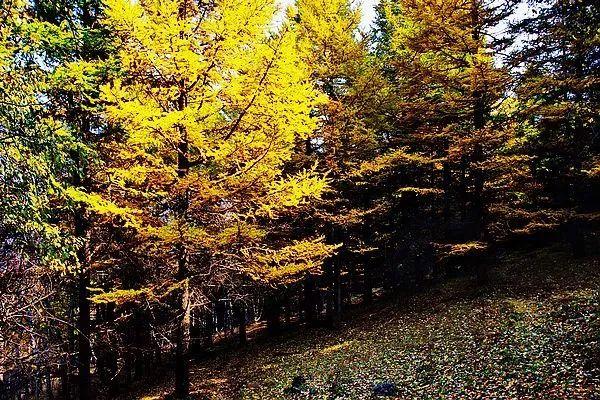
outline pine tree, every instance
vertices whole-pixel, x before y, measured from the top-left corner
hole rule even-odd
[[[95,0],[77,0],[65,2],[51,2],[39,0],[32,3],[29,12],[34,19],[34,32],[40,43],[37,63],[50,72],[49,83],[42,94],[49,104],[49,115],[59,122],[73,139],[74,143],[63,160],[64,167],[57,182],[64,199],[60,223],[61,229],[72,237],[76,244],[76,255],[69,266],[70,275],[73,279],[68,296],[75,297],[77,340],[78,393],[81,399],[91,397],[92,348],[95,336],[92,330],[92,308],[90,287],[96,284],[98,266],[111,257],[108,253],[98,250],[105,247],[106,231],[123,225],[121,221],[126,212],[98,194],[99,183],[96,177],[97,171],[102,169],[102,164],[98,157],[98,144],[105,135],[105,128],[98,109],[99,88],[106,74],[106,66],[103,61],[109,52],[107,34],[99,22],[102,17],[102,2]]]
[[[35,257],[48,258],[48,262],[58,267],[68,263],[69,253],[60,254],[60,247],[63,241],[57,225],[52,223],[52,204],[60,195],[56,190],[56,181],[63,165],[65,155],[73,144],[73,139],[60,123],[46,116],[46,105],[40,102],[38,97],[49,85],[50,75],[35,64],[34,53],[41,44],[35,30],[37,25],[25,16],[25,4],[16,2],[0,8],[3,23],[0,27],[0,72],[2,76],[0,84],[0,176],[2,181],[0,206],[2,218],[0,228],[4,235],[14,235],[15,244],[29,246],[37,242],[38,252]]]
[[[62,230],[59,217],[66,204],[67,197],[61,184],[61,178],[64,172],[69,170],[68,159],[70,151],[77,146],[76,140],[61,122],[52,117],[50,104],[40,100],[52,81],[50,72],[38,64],[38,53],[44,46],[44,39],[38,33],[41,26],[27,14],[29,10],[25,2],[15,1],[0,4],[0,115],[0,246],[0,302],[2,306],[0,321],[2,341],[0,364],[6,373],[27,371],[28,380],[41,379],[41,375],[51,376],[54,364],[60,364],[63,354],[55,346],[60,326],[56,326],[53,319],[65,316],[64,310],[58,307],[54,310],[49,304],[63,300],[53,292],[65,288],[64,280],[56,278],[73,265],[76,243],[70,235]],[[36,374],[29,373],[34,367],[38,367]],[[48,283],[58,281],[55,286]]]

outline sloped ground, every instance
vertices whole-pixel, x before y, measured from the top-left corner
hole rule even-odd
[[[400,399],[600,399],[600,263],[596,256],[574,261],[565,249],[556,247],[505,255],[492,270],[489,289],[477,288],[472,280],[465,278],[452,281],[408,299],[382,302],[371,308],[359,310],[339,331],[304,330],[273,340],[256,343],[242,351],[232,351],[194,366],[192,379],[195,395],[201,399],[359,399],[393,398]],[[144,392],[135,398],[161,399],[168,388],[166,381],[162,386]]]

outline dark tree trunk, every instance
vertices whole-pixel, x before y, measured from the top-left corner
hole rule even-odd
[[[90,305],[88,297],[89,296],[88,289],[90,280],[88,271],[80,271],[78,279],[78,298],[79,302],[78,325],[78,345],[79,349],[78,362],[78,377],[79,399],[86,400],[91,398],[90,387],[91,352],[90,339],[91,328],[90,327]]]
[[[585,236],[584,230],[580,221],[575,220],[568,223],[567,234],[569,243],[570,243],[573,254],[576,257],[582,257],[586,255]]]
[[[473,256],[472,259],[473,267],[474,265],[476,279],[478,284],[483,286],[488,284],[490,280],[489,271],[490,273],[490,266],[493,262],[494,255],[494,251],[491,247],[481,254]]]
[[[475,235],[478,239],[487,239],[486,226],[486,209],[484,197],[485,173],[482,167],[478,165],[474,167],[473,175],[474,183]],[[474,86],[472,89],[473,111],[473,127],[477,134],[485,127],[486,117],[486,102],[485,98],[486,94],[481,88],[477,86],[478,82],[474,80]],[[477,1],[473,0],[472,5],[471,12],[472,36],[475,43],[478,43],[481,37],[481,19],[479,5]],[[473,160],[476,164],[484,160],[484,150],[481,144],[476,144],[473,157]]]
[[[59,398],[63,400],[70,400],[71,398],[72,385],[73,385],[71,378],[71,367],[74,362],[73,355],[75,348],[75,342],[76,338],[74,329],[68,329],[67,333],[60,333],[64,343],[63,352],[63,362],[59,368],[58,374],[60,381],[59,394]],[[75,323],[75,313],[77,305],[77,299],[74,294],[69,298],[69,302],[67,312],[67,320],[74,325]],[[69,282],[67,289],[71,294],[75,292],[75,282]]]
[[[371,273],[368,266],[366,265],[365,264],[365,268],[363,280],[363,303],[366,304],[371,304],[373,301],[373,285]]]
[[[52,382],[52,372],[50,368],[48,368],[45,373],[46,383],[46,396],[47,400],[54,400],[54,394]]]
[[[201,314],[199,310],[196,309],[191,312],[190,337],[190,351],[192,355],[197,356],[201,354],[202,350],[202,344],[203,338],[202,331]]]
[[[489,267],[486,260],[478,260],[476,266],[476,278],[478,285],[482,286],[483,285],[487,285],[489,282]]]
[[[178,277],[181,287],[180,289],[179,312],[175,335],[176,346],[175,363],[175,398],[181,400],[189,398],[189,358],[190,336],[190,301],[189,284],[187,278],[187,255],[185,250],[182,245],[179,250],[178,269]]]
[[[99,381],[103,387],[107,388],[109,394],[114,395],[117,391],[117,386],[114,377],[118,369],[117,361],[117,356],[110,343],[104,340],[99,347],[96,348],[97,360],[96,368]],[[97,309],[97,320],[109,326],[114,325],[115,317],[115,303],[100,304]]]
[[[215,329],[214,319],[214,315],[212,307],[206,312],[205,317],[205,334],[204,332],[205,340],[205,347],[208,348],[213,345],[213,336]]]
[[[175,365],[175,398],[180,400],[189,398],[189,360],[190,338],[190,296],[188,276],[188,253],[184,244],[180,242],[178,250],[177,278],[181,286],[179,303],[178,318],[175,335],[176,344]],[[179,138],[177,157],[177,166],[179,179],[185,177],[190,169],[188,136],[184,125],[178,126]],[[179,83],[179,92],[176,106],[178,111],[184,111],[187,105],[187,95],[186,82],[182,79]],[[178,20],[182,21],[187,18],[187,2],[181,2],[178,11]],[[183,196],[179,217],[185,216],[188,208],[188,199]],[[180,37],[183,38],[184,32],[180,31]]]
[[[460,203],[460,217],[462,222],[466,221],[467,213],[467,186],[468,188],[467,179],[467,175],[466,171],[468,162],[467,161],[466,156],[462,155],[460,162],[460,172],[459,191],[458,196]]]
[[[90,342],[91,326],[89,291],[90,282],[89,259],[89,246],[87,234],[88,230],[87,222],[84,215],[84,210],[81,209],[76,211],[75,220],[75,233],[77,237],[83,239],[83,243],[82,248],[78,250],[78,260],[80,265],[77,277],[77,288],[78,310],[77,328],[78,348],[78,392],[80,400],[87,400],[91,398],[90,386],[91,372],[91,346]]]
[[[305,320],[308,325],[315,325],[315,310],[316,306],[315,295],[315,281],[314,276],[308,275],[304,282],[304,316]]]
[[[334,310],[332,322],[332,326],[335,328],[339,327],[341,323],[342,301],[342,289],[341,274],[341,270],[338,258],[338,262],[334,262],[334,268],[333,272],[334,276]]]
[[[149,340],[148,334],[150,327],[148,324],[148,317],[142,310],[136,309],[134,312],[134,345],[135,351],[134,372],[136,380],[144,377],[147,371],[147,362],[148,362],[146,354],[148,348]]]
[[[451,216],[451,208],[452,200],[451,196],[452,180],[452,172],[450,162],[447,160],[443,162],[443,185],[444,197],[443,212],[444,228],[446,237],[448,237],[450,232]],[[444,154],[448,157],[449,147],[449,142],[446,138],[444,145]]]
[[[324,307],[324,302],[323,295],[320,289],[316,291],[316,303],[317,301],[316,307],[317,309],[316,320],[320,320],[322,317],[323,312],[325,305]]]
[[[265,300],[265,316],[267,324],[267,332],[271,335],[276,335],[280,332],[281,328],[281,305],[278,297],[274,295],[269,295]]]
[[[341,319],[342,298],[341,283],[341,272],[340,268],[341,260],[341,254],[338,254],[329,258],[325,262],[325,269],[328,286],[326,317],[327,323],[334,328],[339,326]],[[340,241],[340,232],[338,232],[334,226],[331,226],[327,239],[328,243],[335,244]]]
[[[60,391],[60,395],[61,399],[66,400],[71,400],[71,390],[70,373],[68,363],[60,367],[59,373],[61,386]]]
[[[476,167],[473,172],[474,178],[473,209],[474,207],[474,236],[479,240],[487,240],[488,238],[486,227],[486,208],[484,198],[485,173],[481,167]],[[475,150],[474,159],[475,162],[480,162],[483,158],[481,146],[477,145]]]
[[[292,301],[291,297],[289,293],[286,293],[284,297],[284,309],[285,325],[289,327],[291,325],[292,315]]]
[[[238,332],[239,340],[241,345],[245,345],[247,342],[247,329],[246,331],[247,320],[246,309],[244,305],[237,305],[235,308],[237,318],[238,328]]]

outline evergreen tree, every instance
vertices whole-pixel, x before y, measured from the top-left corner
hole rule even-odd
[[[328,301],[328,321],[338,326],[344,294],[343,286],[347,287],[358,278],[353,264],[362,264],[363,279],[371,250],[366,244],[368,233],[362,230],[370,205],[369,201],[352,172],[362,161],[371,158],[377,146],[375,131],[377,116],[385,107],[387,84],[379,72],[377,61],[369,53],[369,42],[359,30],[360,10],[347,0],[332,1],[314,0],[297,1],[296,20],[298,25],[300,42],[305,50],[304,57],[311,69],[311,80],[328,96],[328,102],[314,111],[319,115],[321,122],[318,128],[304,145],[305,151],[299,151],[298,161],[305,164],[314,163],[331,177],[333,190],[328,193],[316,212],[310,215],[310,219],[301,221],[304,227],[314,227],[326,233],[331,244],[343,244],[338,255],[329,260],[322,283],[329,288]],[[306,294],[308,301],[306,314],[310,316],[315,305],[310,300],[314,277],[308,277]],[[345,283],[342,278],[343,274],[348,278]]]
[[[51,104],[42,97],[52,83],[51,74],[38,64],[38,53],[45,47],[44,39],[39,33],[41,26],[30,17],[26,2],[15,1],[0,4],[0,119],[0,332],[2,338],[0,347],[0,368],[4,371],[34,371],[27,379],[38,379],[42,373],[49,377],[53,374],[52,366],[61,363],[62,355],[55,345],[56,337],[60,337],[65,327],[55,323],[55,319],[65,317],[64,309],[51,307],[64,299],[55,292],[67,287],[59,275],[71,267],[75,258],[76,243],[71,235],[61,229],[60,213],[66,208],[68,198],[61,180],[64,173],[70,170],[68,160],[70,152],[78,146],[76,140],[62,123],[52,116]]]

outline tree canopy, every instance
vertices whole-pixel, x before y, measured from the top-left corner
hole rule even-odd
[[[383,0],[376,5],[377,18],[370,32],[362,30],[360,6],[349,0],[298,0],[282,11],[276,0],[64,0],[13,0],[0,2],[0,389],[9,376],[11,395],[20,396],[33,385],[45,388],[46,395],[90,399],[102,393],[117,397],[120,383],[148,377],[152,367],[173,359],[176,399],[190,398],[189,360],[212,348],[216,339],[247,341],[247,324],[259,329],[263,320],[270,335],[301,324],[339,327],[345,309],[387,293],[406,294],[467,270],[481,286],[488,284],[487,264],[499,251],[521,243],[567,239],[576,257],[593,251],[597,234],[600,175],[598,97],[600,58],[599,8],[593,0],[534,0],[527,15],[522,15],[523,4],[515,0]]]

